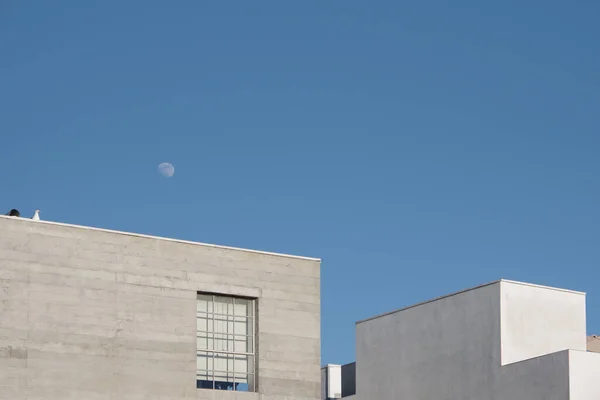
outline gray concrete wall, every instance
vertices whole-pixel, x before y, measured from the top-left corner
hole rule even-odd
[[[488,398],[481,395],[488,389],[487,384],[495,378],[500,367],[500,284],[493,284],[476,290],[468,291],[363,322],[357,324],[356,394],[360,400],[377,399],[412,399],[483,400]]]
[[[342,378],[342,397],[348,397],[352,395],[356,394],[356,363],[353,362],[348,364],[342,365],[342,372],[341,370]]]
[[[316,400],[320,398],[320,261],[188,243],[0,216],[0,399],[60,400],[157,399],[221,399]],[[204,390],[195,388],[196,354],[196,291],[206,291],[258,297],[258,368],[259,394]]]
[[[479,398],[483,400],[569,400],[569,351],[565,350],[501,367],[498,377],[489,388],[485,397]]]

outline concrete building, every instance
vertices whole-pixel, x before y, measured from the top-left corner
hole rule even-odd
[[[341,398],[356,400],[386,399],[425,400],[600,400],[600,353],[585,351],[598,343],[595,337],[586,338],[585,293],[502,280],[358,322],[356,326],[356,354],[355,375],[342,375],[340,366],[330,365],[322,369],[323,384],[322,399]],[[345,396],[342,388],[355,386],[356,391]]]
[[[0,399],[61,400],[189,400],[193,399],[282,400],[316,400],[320,398],[320,260],[210,245],[0,215]]]
[[[600,353],[600,336],[595,335],[591,335],[593,336],[588,337],[587,343],[587,347],[588,351]]]

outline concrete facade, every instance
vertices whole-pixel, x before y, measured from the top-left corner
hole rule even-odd
[[[267,400],[316,400],[320,398],[320,260],[229,248],[48,222],[0,216],[0,399],[60,400],[139,400],[244,399]],[[198,291],[257,298],[257,394],[196,388],[196,300]]]
[[[585,301],[584,293],[503,280],[358,322],[356,330],[356,395],[347,399],[360,400],[381,399],[510,400],[600,400],[600,381],[596,378],[600,367],[600,354],[587,352]]]
[[[587,342],[587,347],[588,351],[590,351],[600,353],[600,336],[594,335],[588,337]]]

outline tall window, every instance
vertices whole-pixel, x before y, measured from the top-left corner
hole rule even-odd
[[[255,300],[251,299],[199,293],[197,299],[197,388],[209,389],[241,391],[255,391],[256,386],[255,363],[255,333],[256,329],[255,310]]]

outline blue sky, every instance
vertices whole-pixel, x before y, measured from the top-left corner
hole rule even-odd
[[[1,207],[31,214],[38,207],[44,219],[322,258],[322,362],[344,363],[354,360],[354,321],[502,277],[587,291],[589,333],[600,333],[600,129],[599,1],[394,1],[212,2],[106,1],[100,2],[3,0],[0,4],[0,62]],[[173,178],[165,179],[156,172],[159,162],[170,161],[177,167]]]

